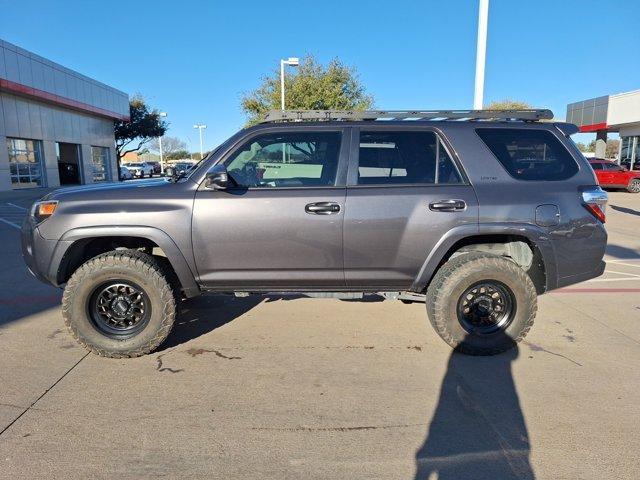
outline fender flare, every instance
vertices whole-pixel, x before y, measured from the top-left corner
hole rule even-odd
[[[200,290],[194,275],[181,251],[170,236],[158,228],[146,226],[126,226],[112,225],[108,226],[82,227],[72,229],[63,234],[56,245],[49,269],[48,277],[57,282],[58,272],[66,260],[65,256],[72,245],[81,240],[102,237],[127,236],[144,238],[153,242],[162,249],[181,283],[184,294],[189,298],[199,294]]]
[[[490,224],[464,225],[455,227],[447,232],[430,252],[418,273],[414,282],[411,287],[411,291],[422,292],[428,285],[443,259],[452,247],[459,241],[469,237],[481,235],[513,235],[525,237],[538,248],[542,256],[545,268],[546,284],[546,291],[557,288],[558,283],[555,252],[549,236],[545,231],[536,225],[524,223],[494,223]]]

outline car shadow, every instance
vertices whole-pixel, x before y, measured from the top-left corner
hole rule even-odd
[[[640,253],[633,249],[626,247],[614,244],[608,244],[606,248],[606,254],[607,254],[618,259],[630,260],[631,259],[640,259]]]
[[[424,480],[435,478],[441,480],[484,479],[489,480],[504,479],[533,480],[535,476],[529,460],[530,446],[526,425],[513,378],[511,364],[518,356],[518,348],[514,346],[510,351],[491,357],[475,357],[453,352],[449,359],[447,371],[442,383],[438,404],[430,424],[426,440],[416,453],[416,479]]]
[[[632,215],[639,216],[640,216],[640,211],[633,209],[625,207],[623,207],[615,205],[610,205],[610,206],[613,210]]]
[[[243,315],[265,299],[261,296],[252,296],[239,298],[229,295],[203,295],[185,300],[179,305],[178,312],[173,328],[167,339],[157,351],[161,351],[180,345],[217,329]]]

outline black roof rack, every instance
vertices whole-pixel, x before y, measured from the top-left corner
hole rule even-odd
[[[297,121],[372,121],[379,120],[383,121],[396,120],[408,121],[431,120],[488,120],[511,121],[530,121],[549,120],[553,118],[553,111],[546,109],[524,109],[520,110],[418,110],[414,111],[404,110],[366,110],[362,111],[354,110],[272,110],[267,113],[261,123]]]

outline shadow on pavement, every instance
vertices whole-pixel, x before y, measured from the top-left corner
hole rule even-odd
[[[636,250],[626,247],[618,245],[612,244],[608,244],[606,248],[606,254],[610,255],[619,259],[640,259],[640,254]]]
[[[623,207],[615,205],[610,205],[610,207],[614,210],[624,213],[637,216],[640,216],[640,211],[633,209],[625,207]]]
[[[265,299],[261,296],[251,296],[243,298],[237,298],[230,295],[202,295],[197,297],[183,301],[181,305],[173,328],[168,338],[157,351],[161,351],[187,342],[221,327],[237,318],[253,308]]]
[[[507,479],[532,480],[535,476],[529,461],[530,447],[527,429],[512,375],[511,363],[519,356],[516,347],[509,351],[492,357],[474,357],[454,352],[450,356],[447,371],[442,383],[438,405],[430,425],[426,440],[416,454],[416,479],[460,480],[469,479],[503,480]]]

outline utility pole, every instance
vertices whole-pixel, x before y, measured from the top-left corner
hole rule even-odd
[[[203,156],[203,129],[207,129],[207,125],[203,124],[194,124],[192,128],[197,129],[199,130],[200,148],[200,155],[201,155],[200,159],[202,160]]]
[[[476,60],[475,83],[473,110],[479,110],[483,108],[484,82],[485,72],[488,20],[489,0],[479,0],[479,11],[478,22],[477,45]]]
[[[164,173],[164,169],[165,169],[163,157],[162,142],[162,136],[160,136],[159,138],[158,136],[159,153],[160,157],[161,173]],[[167,117],[167,113],[165,112],[160,112],[159,116],[162,117]]]

